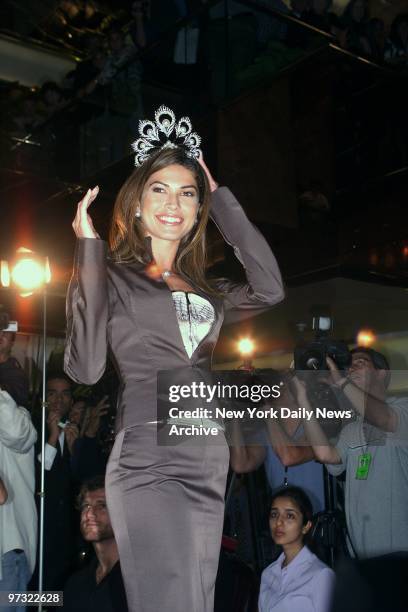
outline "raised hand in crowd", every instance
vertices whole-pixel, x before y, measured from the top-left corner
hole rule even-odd
[[[96,406],[90,408],[89,412],[86,419],[86,423],[84,426],[84,435],[91,438],[96,437],[99,429],[101,418],[102,417],[107,414],[110,405],[108,400],[108,396],[104,396],[98,403]]]
[[[58,408],[48,410],[47,418],[48,434],[48,444],[55,447],[57,444],[58,439],[61,433],[61,429],[58,425],[61,419],[62,413]]]
[[[77,425],[73,423],[67,423],[67,424],[64,430],[66,442],[67,442],[69,452],[72,456],[75,441],[78,439],[79,435],[79,429]]]

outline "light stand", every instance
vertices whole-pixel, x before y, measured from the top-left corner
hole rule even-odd
[[[42,398],[41,421],[41,456],[40,479],[40,515],[39,554],[39,581],[38,588],[40,595],[40,601],[43,591],[44,550],[44,527],[45,505],[45,442],[46,420],[46,410],[47,406],[46,397],[46,363],[47,315],[47,302],[46,285],[44,285],[43,292],[43,351],[42,384]],[[43,612],[41,600],[38,607],[39,612]]]

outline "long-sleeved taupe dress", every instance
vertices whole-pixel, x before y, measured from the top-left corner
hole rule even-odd
[[[212,353],[223,321],[235,321],[255,314],[282,300],[283,293],[281,277],[276,260],[263,237],[247,218],[242,208],[228,189],[223,187],[213,192],[211,216],[245,268],[248,284],[239,285],[225,282],[220,286],[224,297],[205,295],[197,288],[193,289],[210,302],[215,310],[215,319],[208,333],[189,357],[182,340],[171,292],[163,280],[153,280],[145,272],[144,265],[117,263],[107,260],[106,243],[97,239],[79,239],[76,252],[74,273],[68,293],[67,312],[68,325],[65,364],[66,373],[77,382],[93,385],[103,374],[108,349],[116,365],[121,381],[115,443],[108,463],[106,484],[109,510],[118,546],[130,612],[209,612],[213,610],[214,587],[218,563],[223,521],[225,483],[229,458],[228,446],[222,433],[218,445],[204,442],[194,446],[182,441],[174,446],[158,446],[156,442],[156,419],[157,371],[190,367],[210,369]]]

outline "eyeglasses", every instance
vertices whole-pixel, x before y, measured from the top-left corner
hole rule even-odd
[[[95,504],[85,503],[81,505],[80,505],[79,509],[81,514],[88,512],[91,508],[95,513],[99,513],[107,511],[107,506],[105,502],[96,502]]]

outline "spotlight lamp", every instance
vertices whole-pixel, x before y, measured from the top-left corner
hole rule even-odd
[[[249,338],[244,338],[238,341],[238,349],[241,355],[245,356],[249,356],[253,354],[255,347],[254,342]]]
[[[37,255],[32,251],[24,247],[20,247],[17,251],[14,259],[10,265],[8,261],[4,260],[1,261],[0,276],[1,283],[3,287],[9,287],[13,285],[18,289],[21,296],[26,297],[31,295],[37,290],[44,288],[46,284],[49,284],[51,280],[51,272],[48,257],[41,257]]]
[[[363,329],[358,332],[356,340],[357,340],[357,344],[358,346],[369,347],[376,341],[376,337],[373,331],[368,329]]]

